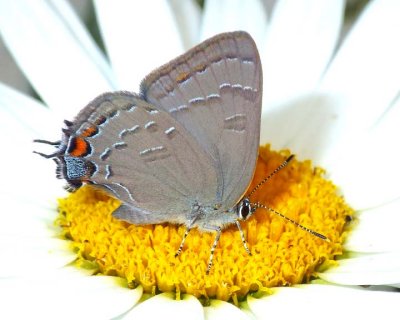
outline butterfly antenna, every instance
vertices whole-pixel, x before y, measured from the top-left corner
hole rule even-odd
[[[272,178],[275,174],[288,165],[290,161],[294,158],[294,155],[292,154],[284,161],[270,174],[264,179],[252,190],[248,196],[248,198],[250,198],[254,192],[258,190],[262,185]]]
[[[262,208],[263,208],[277,215],[298,227],[303,230],[325,241],[330,242],[329,238],[328,238],[322,234],[315,231],[302,225],[286,216],[275,210],[271,208],[260,203],[255,203],[254,205],[255,209]]]
[[[46,144],[59,147],[61,143],[62,142],[58,141],[53,142],[45,140],[40,139],[36,139],[32,142]],[[34,151],[32,152],[35,153],[43,157],[48,159],[53,158],[60,153],[57,151],[53,153],[48,155],[40,152]]]
[[[54,142],[46,140],[38,139],[34,139],[33,142],[38,143],[46,144],[55,146],[59,146],[61,142],[60,141],[56,141]]]

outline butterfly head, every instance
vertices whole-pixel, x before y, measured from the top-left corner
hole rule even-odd
[[[254,206],[253,205],[248,198],[243,198],[237,205],[235,208],[238,219],[238,220],[242,220],[244,221],[251,217],[257,208]]]
[[[264,206],[259,203],[251,203],[250,198],[262,185],[272,178],[275,174],[288,165],[289,162],[293,159],[294,155],[291,155],[279,166],[269,175],[264,179],[246,196],[236,205],[235,209],[237,216],[237,220],[246,220],[253,215],[254,212],[259,208]]]
[[[34,142],[51,145],[56,147],[56,151],[50,154],[46,154],[35,151],[33,152],[45,158],[54,160],[57,166],[56,173],[57,178],[66,180],[67,184],[64,188],[71,192],[81,187],[83,182],[87,182],[89,177],[91,176],[94,171],[95,167],[90,161],[86,161],[84,157],[90,150],[90,146],[82,137],[76,137],[72,129],[74,123],[66,120],[65,123],[67,127],[62,130],[62,139],[55,142],[46,141],[48,140],[35,139]],[[80,153],[76,154],[78,150]]]

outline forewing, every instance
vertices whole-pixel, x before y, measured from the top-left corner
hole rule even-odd
[[[201,146],[211,157],[218,174],[218,191],[215,200],[228,209],[237,203],[247,188],[253,175],[258,152],[260,125],[262,89],[262,71],[258,51],[252,38],[246,32],[234,32],[222,34],[210,39],[195,47],[188,52],[155,71],[145,78],[141,86],[141,95],[149,102],[165,110],[188,130]]]
[[[156,108],[132,94],[124,92],[103,94],[88,105],[75,121],[79,125],[74,136],[81,137],[90,147],[90,153],[84,156],[84,160],[92,165],[93,169],[88,181],[124,202],[125,206],[120,208],[118,216],[134,223],[186,222],[186,215],[196,201],[202,202],[206,199],[215,198],[217,187],[216,173],[211,160],[198,143],[186,129],[166,112]]]

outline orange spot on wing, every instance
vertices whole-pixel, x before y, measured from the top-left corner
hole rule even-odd
[[[95,126],[91,126],[87,128],[83,131],[82,135],[85,137],[90,137],[97,133],[97,127]]]
[[[83,138],[79,137],[75,137],[73,141],[72,142],[71,147],[69,151],[70,155],[75,156],[73,157],[78,157],[86,155],[89,152],[90,148],[89,144]]]
[[[181,72],[181,74],[180,72],[176,78],[176,81],[177,83],[181,83],[187,80],[190,76],[190,74],[185,72]]]
[[[206,68],[207,66],[203,64],[202,64],[195,66],[194,70],[197,72],[203,72]]]

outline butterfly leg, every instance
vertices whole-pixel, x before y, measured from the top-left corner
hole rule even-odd
[[[187,228],[183,237],[180,245],[176,253],[175,254],[175,258],[179,256],[181,253],[183,249],[184,244],[187,237],[194,224],[198,217],[196,215],[193,219],[189,220],[189,222],[187,226]]]
[[[247,253],[251,256],[252,254],[248,247],[247,243],[245,239],[244,233],[239,222],[239,221],[236,220],[236,225],[240,233],[241,239],[244,247]]]
[[[180,245],[176,253],[175,254],[175,258],[179,256],[181,253],[186,239],[191,229],[191,226],[187,227],[187,228],[183,237]]]
[[[218,226],[207,226],[204,228],[212,231],[216,231],[216,236],[213,244],[211,248],[209,260],[206,272],[207,276],[209,274],[213,263],[214,252],[219,241],[221,235],[222,229]]]

